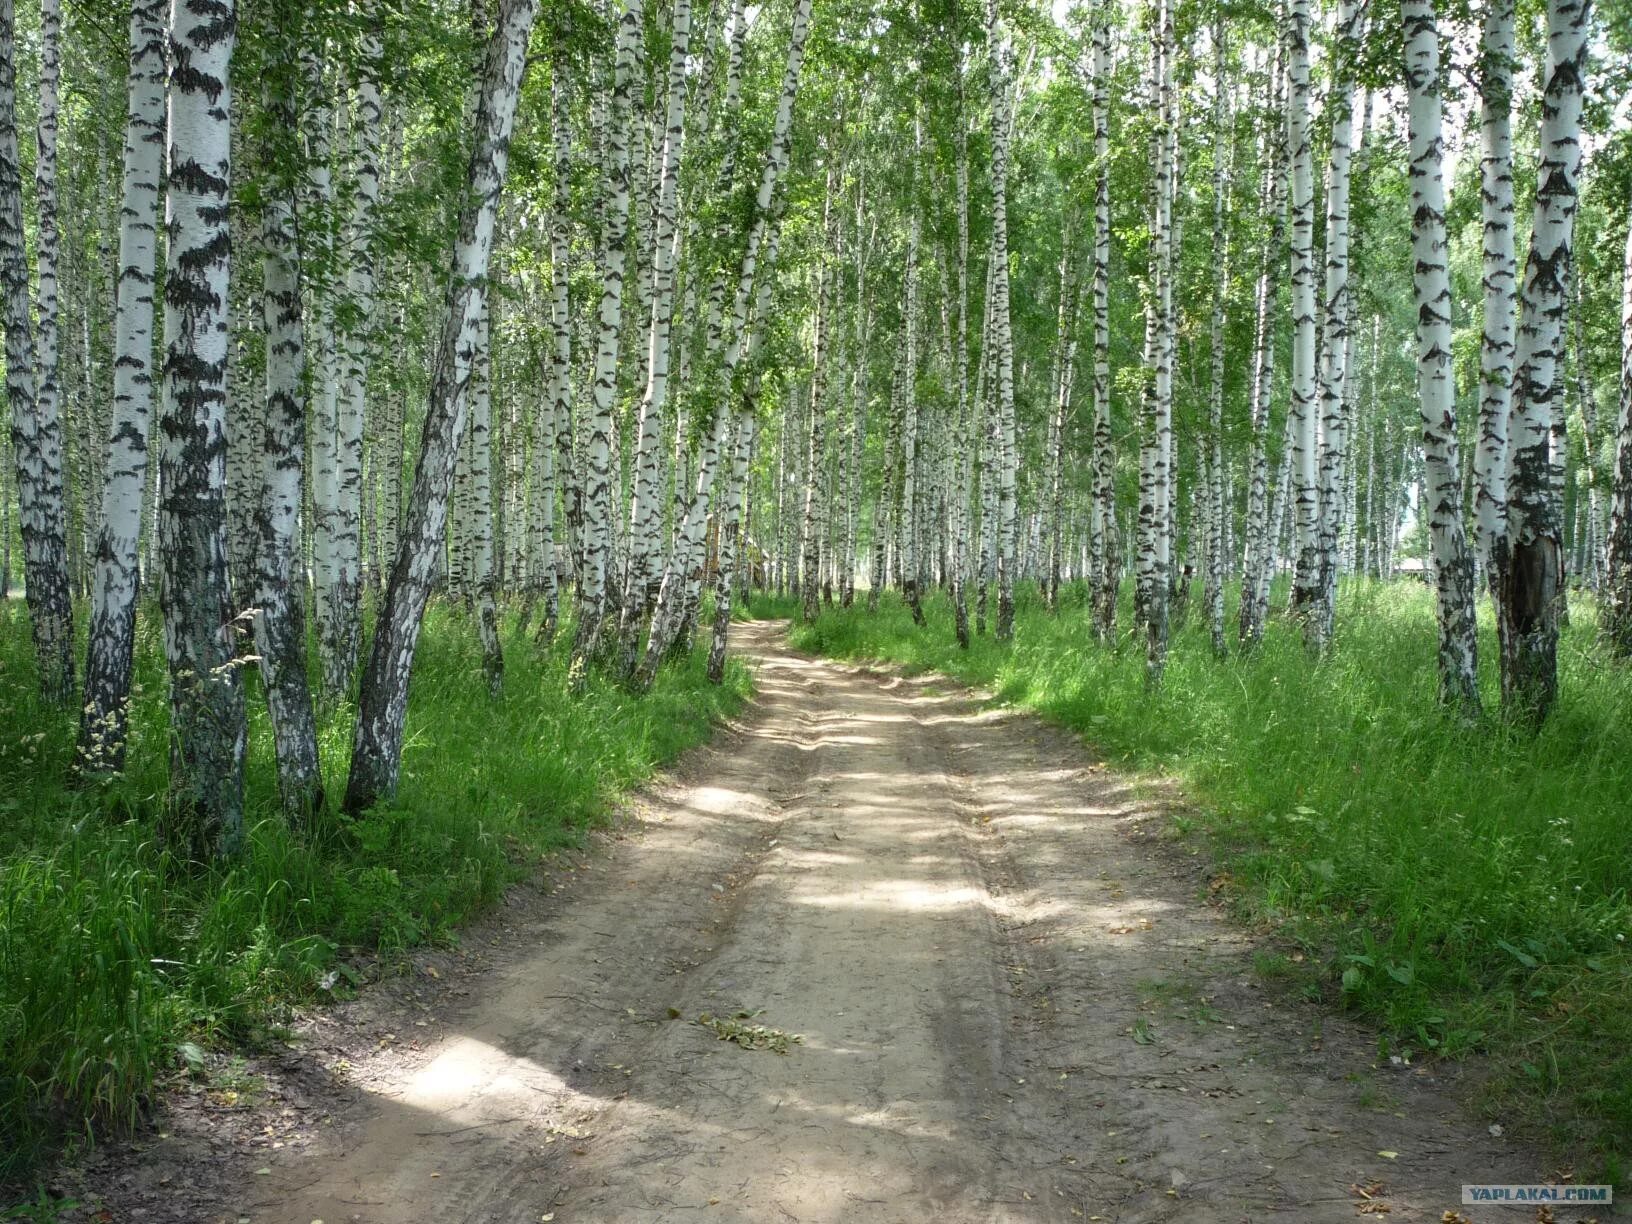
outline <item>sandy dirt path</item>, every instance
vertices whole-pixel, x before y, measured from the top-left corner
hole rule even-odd
[[[927,678],[904,680],[793,655],[774,624],[741,628],[762,694],[742,726],[691,757],[639,806],[638,828],[601,857],[566,899],[501,926],[492,962],[409,1056],[395,1043],[344,1068],[356,1101],[316,1142],[271,1150],[224,1216],[261,1224],[430,1221],[737,1224],[926,1221],[1350,1221],[1374,1198],[1392,1221],[1520,1218],[1457,1206],[1462,1181],[1539,1179],[1535,1158],[1492,1137],[1445,1082],[1416,1068],[1376,1066],[1376,1040],[1312,1005],[1269,998],[1250,968],[1254,944],[1207,902],[1205,874],[1154,841],[1158,810],[1065,734]],[[783,1054],[728,1044],[693,1019],[739,1012],[803,1040]]]

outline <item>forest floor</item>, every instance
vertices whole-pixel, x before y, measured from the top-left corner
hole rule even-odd
[[[205,1087],[163,1106],[156,1131],[137,1144],[101,1146],[53,1184],[87,1204],[85,1220],[283,1223],[520,1222],[1137,1221],[1537,1220],[1537,1212],[1458,1206],[1463,1182],[1540,1182],[1553,1173],[1537,1153],[1492,1133],[1466,1104],[1472,1065],[1379,1061],[1376,1035],[1254,976],[1255,936],[1232,925],[1212,898],[1206,859],[1165,836],[1176,795],[1098,764],[1072,735],[929,676],[910,679],[796,655],[783,642],[785,626],[761,621],[736,630],[757,671],[759,697],[739,723],[682,759],[590,853],[563,857],[464,936],[461,949],[417,952],[400,975],[306,1018],[288,1049],[244,1063],[238,1088]]]

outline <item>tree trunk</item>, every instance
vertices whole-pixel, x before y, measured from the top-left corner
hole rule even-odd
[[[686,96],[686,64],[689,51],[691,11],[689,0],[675,0],[673,8],[667,104],[652,255],[652,287],[646,383],[639,413],[629,527],[629,557],[621,625],[620,674],[628,675],[634,668],[641,624],[655,597],[660,568],[663,516],[661,491],[664,484],[665,416],[668,394],[678,230],[677,204]]]
[[[1505,534],[1507,447],[1515,349],[1514,304],[1516,277],[1511,139],[1512,71],[1514,60],[1514,0],[1490,0],[1485,12],[1479,69],[1481,97],[1481,175],[1483,320],[1480,359],[1478,438],[1474,466],[1476,486],[1475,525],[1480,557],[1487,570],[1492,598],[1499,601],[1497,576],[1503,566],[1495,551]],[[1506,619],[1497,615],[1498,632],[1502,631]]]
[[[138,560],[152,401],[152,367],[156,244],[164,117],[165,33],[163,0],[134,0],[129,23],[130,61],[121,202],[113,376],[113,417],[95,558],[83,712],[79,730],[78,763],[86,771],[117,771],[123,769],[139,581]]]
[[[1093,501],[1090,524],[1095,629],[1102,643],[1113,640],[1120,575],[1116,549],[1115,460],[1110,398],[1109,327],[1110,199],[1109,113],[1110,43],[1111,24],[1108,0],[1100,0],[1094,19],[1092,62],[1092,121],[1096,164],[1093,257],[1093,392],[1094,396]]]
[[[752,347],[765,326],[779,242],[780,206],[776,196],[789,164],[792,115],[797,95],[809,25],[811,0],[797,0],[793,15],[789,47],[766,161],[762,171],[739,273],[727,340],[717,376],[714,413],[699,460],[696,484],[683,511],[675,544],[664,573],[647,646],[633,679],[635,691],[649,690],[659,665],[678,638],[700,587],[708,504],[733,413],[727,397],[731,382],[746,349]],[[755,298],[755,275],[763,247],[765,268]],[[750,305],[754,306],[753,329],[749,328]],[[711,352],[717,338],[710,336]]]
[[[1353,136],[1352,123],[1354,75],[1359,63],[1366,0],[1340,0],[1331,65],[1332,81],[1328,98],[1332,127],[1326,183],[1324,315],[1319,366],[1319,401],[1323,438],[1319,467],[1320,485],[1316,572],[1316,598],[1305,621],[1305,640],[1318,653],[1329,646],[1333,630],[1347,450],[1347,416],[1345,412],[1350,348],[1351,296],[1349,285],[1349,205]]]
[[[757,421],[753,416],[745,415],[736,421],[731,473],[720,517],[719,561],[716,576],[714,621],[707,671],[708,679],[717,685],[723,681],[732,611],[732,590],[742,551],[742,503],[748,476],[749,462]]]
[[[67,525],[63,480],[62,422],[53,402],[36,395],[35,362],[16,120],[14,14],[12,0],[0,0],[0,277],[3,281],[6,340],[6,381],[11,410],[11,437],[24,559],[25,587],[42,697],[61,706],[73,700],[74,682],[72,602],[67,553]]]
[[[1540,159],[1531,238],[1521,293],[1512,408],[1509,425],[1507,518],[1495,550],[1501,595],[1497,607],[1503,618],[1502,692],[1504,708],[1515,717],[1540,722],[1557,697],[1557,646],[1563,606],[1563,553],[1550,430],[1561,397],[1562,325],[1567,281],[1572,272],[1572,249],[1581,156],[1580,123],[1583,102],[1589,24],[1587,0],[1549,0],[1547,56],[1540,137]]]
[[[1001,642],[1013,638],[1016,550],[1016,463],[1013,352],[1010,312],[1009,252],[1007,226],[1007,181],[1011,130],[1008,68],[1011,54],[1000,22],[996,0],[988,0],[986,29],[991,58],[992,124],[992,309],[996,391],[997,459],[997,611],[994,636]]]
[[[296,568],[307,422],[304,389],[305,358],[301,308],[299,251],[294,209],[299,162],[297,150],[280,147],[297,129],[292,64],[267,67],[266,109],[269,137],[267,194],[262,206],[263,318],[266,341],[265,419],[261,437],[263,485],[256,498],[255,603],[254,633],[273,731],[281,798],[288,818],[301,823],[323,805],[323,793],[312,700],[308,685],[304,605]]]
[[[168,834],[199,857],[218,858],[236,851],[243,837],[243,771],[246,737],[245,712],[227,564],[225,437],[229,258],[228,201],[230,178],[230,73],[236,15],[233,0],[194,0],[172,7],[170,30],[169,137],[164,335],[164,366],[159,524],[165,642],[171,680],[172,739]]]
[[[837,218],[835,201],[839,188],[839,170],[836,155],[829,149],[826,188],[824,199],[823,245],[818,254],[813,364],[811,378],[806,491],[803,510],[804,551],[802,560],[804,575],[802,618],[807,623],[814,621],[818,613],[819,577],[828,510],[825,485],[827,447],[827,352],[832,321],[829,300],[830,276],[829,264],[835,257]]]
[[[1602,609],[1602,626],[1611,649],[1622,658],[1632,657],[1632,225],[1629,225],[1625,251],[1622,305],[1622,355],[1615,467],[1612,479],[1612,506],[1606,553],[1606,572]]]
[[[1413,278],[1417,308],[1417,386],[1423,429],[1426,505],[1435,564],[1440,635],[1439,662],[1441,700],[1471,718],[1479,709],[1472,559],[1463,534],[1452,359],[1452,305],[1447,254],[1438,30],[1433,0],[1402,0],[1406,77],[1410,108],[1410,178],[1415,269]]]
[[[468,175],[470,190],[461,210],[457,240],[450,261],[447,307],[403,539],[380,611],[359,694],[359,710],[344,809],[357,814],[395,792],[399,771],[412,661],[442,539],[455,458],[464,429],[471,378],[477,357],[478,331],[499,203],[536,0],[502,0],[474,120],[475,137]]]
[[[1291,287],[1293,331],[1290,414],[1292,421],[1292,488],[1295,494],[1295,566],[1291,607],[1296,613],[1315,614],[1319,597],[1318,550],[1319,517],[1316,319],[1317,277],[1314,254],[1315,217],[1310,102],[1309,0],[1291,0],[1288,12],[1288,83],[1287,137],[1291,194]]]
[[[606,578],[612,542],[612,411],[617,388],[616,370],[621,326],[630,192],[628,155],[632,78],[643,19],[643,0],[626,0],[618,25],[614,78],[606,123],[607,144],[601,287],[592,387],[593,404],[588,419],[583,491],[584,563],[576,605],[578,621],[569,681],[574,690],[581,690],[587,679],[587,670],[599,650],[602,622],[606,609]]]
[[[1225,364],[1224,338],[1229,261],[1229,249],[1226,211],[1232,150],[1231,117],[1227,87],[1228,57],[1224,22],[1221,14],[1213,24],[1215,63],[1212,271],[1216,274],[1210,324],[1209,413],[1206,500],[1208,527],[1206,534],[1206,570],[1204,594],[1214,657],[1223,658],[1227,654],[1223,600],[1225,521],[1228,509],[1224,501],[1223,407]]]

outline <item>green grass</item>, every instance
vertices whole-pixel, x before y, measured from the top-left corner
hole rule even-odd
[[[0,1186],[22,1176],[54,1141],[137,1122],[157,1082],[179,1069],[192,1044],[251,1045],[269,1033],[292,1002],[321,996],[324,980],[346,986],[357,959],[453,937],[457,924],[486,907],[552,849],[577,844],[617,798],[741,706],[751,684],[745,668],[733,663],[723,687],[708,684],[701,650],[662,671],[650,695],[639,700],[596,677],[583,697],[566,697],[566,623],[554,649],[538,654],[507,620],[505,696],[496,706],[487,696],[473,625],[442,606],[430,611],[416,661],[401,785],[397,799],[356,821],[325,813],[305,835],[293,835],[277,814],[275,776],[265,708],[251,676],[247,849],[229,866],[201,873],[174,860],[152,832],[167,782],[166,684],[156,616],[145,609],[140,625],[129,768],[120,779],[82,791],[65,785],[76,732],[72,715],[42,707],[37,699],[27,621],[20,599],[0,605],[0,917]],[[336,795],[343,785],[353,710],[341,707],[320,719],[325,780]]]
[[[1113,650],[1095,644],[1080,590],[1067,590],[1057,617],[1023,591],[1012,646],[981,637],[964,653],[953,642],[949,601],[928,599],[929,628],[916,631],[899,599],[886,599],[878,614],[832,611],[793,632],[794,644],[812,651],[944,672],[1079,732],[1097,749],[1129,769],[1172,775],[1183,785],[1192,810],[1175,815],[1176,832],[1207,839],[1243,919],[1271,930],[1301,957],[1302,985],[1364,1015],[1378,1026],[1383,1052],[1422,1056],[1486,1051],[1495,1070],[1488,1105],[1509,1127],[1525,1121],[1567,1153],[1624,1185],[1632,1166],[1632,876],[1632,669],[1612,662],[1595,641],[1592,608],[1580,607],[1560,649],[1562,699],[1539,735],[1514,730],[1492,715],[1472,729],[1457,726],[1437,708],[1432,599],[1421,585],[1356,583],[1341,592],[1335,649],[1319,663],[1306,655],[1296,626],[1279,620],[1250,657],[1215,661],[1196,609],[1176,632],[1164,687],[1147,692],[1142,651],[1126,640]],[[1494,643],[1487,623],[1481,643],[1485,700],[1495,706]],[[757,612],[788,614],[786,605],[760,601]]]

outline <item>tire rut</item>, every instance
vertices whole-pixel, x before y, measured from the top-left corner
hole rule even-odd
[[[570,901],[502,933],[508,952],[425,1058],[356,1068],[366,1101],[321,1154],[290,1155],[244,1212],[256,1224],[420,1220],[582,1224],[899,1222],[1352,1220],[1367,1193],[1397,1221],[1437,1221],[1467,1180],[1540,1180],[1534,1155],[1488,1139],[1441,1075],[1376,1064],[1374,1039],[1319,1009],[1269,997],[1251,976],[1252,943],[1206,899],[1204,881],[1144,836],[1165,800],[1104,769],[1071,737],[933,680],[893,678],[797,656],[782,645],[778,625],[742,627],[761,684],[754,714],[641,804],[642,834],[618,845]],[[704,1011],[801,1037],[784,1053],[739,1047],[695,1022]]]

